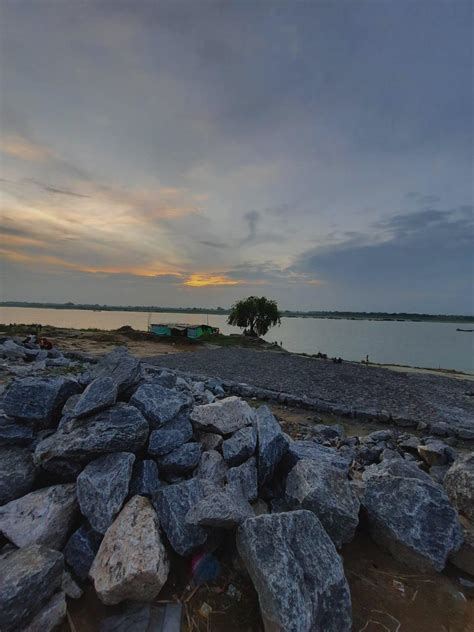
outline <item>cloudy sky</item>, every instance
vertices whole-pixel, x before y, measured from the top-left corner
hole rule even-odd
[[[118,0],[96,1],[4,0],[1,4],[0,129],[2,212],[2,299],[180,306],[225,306],[250,293],[276,298],[283,308],[473,313],[473,233],[472,2],[461,0],[398,0],[285,2]]]

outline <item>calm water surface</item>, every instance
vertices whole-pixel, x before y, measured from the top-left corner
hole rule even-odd
[[[357,361],[364,359],[368,353],[371,362],[399,364],[422,367],[452,369],[474,373],[474,333],[457,332],[455,328],[474,328],[470,324],[442,323],[340,320],[304,318],[283,318],[281,326],[271,330],[266,337],[267,341],[282,343],[284,348],[294,352],[315,353],[320,351],[329,355]],[[147,312],[120,312],[18,308],[0,308],[0,322],[7,324],[14,323],[39,323],[45,325],[76,328],[95,328],[110,330],[129,325],[136,329],[146,330],[150,318]],[[151,315],[151,322],[203,323],[208,319],[204,314],[159,313]],[[239,329],[226,324],[226,316],[208,315],[209,324],[220,328],[222,333],[239,333]]]

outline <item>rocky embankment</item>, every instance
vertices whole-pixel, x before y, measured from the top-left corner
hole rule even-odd
[[[339,549],[353,539],[357,529],[367,528],[375,542],[418,572],[443,570],[448,560],[474,575],[474,453],[461,455],[438,437],[420,438],[390,427],[363,437],[345,437],[340,426],[313,425],[311,440],[294,440],[284,432],[266,404],[256,409],[237,396],[228,396],[221,380],[212,378],[201,381],[141,362],[121,347],[95,362],[85,357],[70,359],[53,349],[44,357],[41,349],[11,340],[3,343],[4,358],[15,352],[16,376],[7,386],[0,402],[0,531],[4,540],[0,555],[0,631],[10,632],[22,630],[49,632],[66,617],[67,600],[79,598],[86,583],[91,582],[100,600],[108,606],[123,604],[126,611],[102,621],[102,631],[128,629],[132,617],[137,632],[148,630],[152,611],[161,608],[154,603],[173,571],[173,560],[198,554],[216,559],[223,548],[238,551],[240,572],[249,574],[258,595],[264,629],[291,632],[342,632],[352,630],[351,597]],[[48,376],[48,359],[63,359],[77,374]]]

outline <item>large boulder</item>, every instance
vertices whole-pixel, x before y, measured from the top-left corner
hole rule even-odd
[[[32,544],[41,544],[54,549],[62,549],[65,543],[78,512],[78,505],[76,495],[76,487],[73,483],[48,487],[34,491],[18,499],[12,501],[0,507],[0,532],[18,547],[23,547]]]
[[[57,424],[63,405],[70,396],[81,391],[79,383],[74,379],[62,377],[41,378],[37,377],[27,377],[13,381],[5,394],[3,401],[3,408],[6,415],[10,416],[39,428],[53,427]]]
[[[184,392],[166,388],[157,383],[150,382],[141,385],[135,392],[130,400],[130,404],[138,408],[148,421],[153,430],[172,420],[178,415],[192,405],[192,398]]]
[[[72,534],[67,543],[64,549],[64,555],[67,563],[81,580],[86,580],[89,574],[90,568],[99,548],[102,539],[102,535],[96,532],[86,524],[84,524]]]
[[[466,515],[472,523],[474,520],[474,451],[457,460],[448,471],[444,479],[444,485],[449,497],[458,510]]]
[[[462,542],[462,532],[457,513],[451,505],[443,488],[437,484],[426,474],[417,470],[413,464],[397,460],[384,461],[380,466],[372,466],[370,473],[364,472],[365,486],[362,502],[367,514],[371,536],[381,546],[387,549],[396,558],[422,572],[435,570],[442,571],[449,556],[458,550]]]
[[[27,493],[31,490],[37,473],[31,454],[27,449],[19,447],[8,447],[4,448],[0,448],[0,506]]]
[[[338,549],[342,544],[350,542],[353,538],[358,524],[359,502],[353,492],[348,478],[345,473],[323,461],[305,460],[300,460],[289,473],[286,484],[286,500],[292,507],[309,510],[316,514]]]
[[[267,483],[272,479],[275,470],[288,448],[288,441],[282,431],[278,422],[267,405],[263,405],[258,409],[257,414],[256,424],[258,439],[258,482],[260,487]]]
[[[32,428],[21,423],[17,423],[11,418],[1,413],[0,414],[0,446],[25,446],[30,445],[33,440],[34,436]]]
[[[165,548],[161,540],[157,515],[149,500],[141,496],[134,496],[125,506],[106,533],[89,573],[99,597],[105,604],[116,604],[124,600],[151,601],[156,598],[167,579],[169,571],[169,562]]]
[[[158,515],[160,523],[167,536],[172,547],[179,555],[186,556],[195,551],[206,543],[209,533],[202,527],[188,524],[185,519],[188,511],[207,495],[215,490],[214,484],[194,478],[183,482],[164,487],[153,496],[153,503]]]
[[[256,450],[257,437],[255,429],[251,426],[247,426],[237,431],[229,438],[224,441],[222,445],[222,450],[225,461],[230,466],[237,466],[252,456]]]
[[[0,565],[0,629],[4,632],[15,632],[23,630],[26,626],[48,601],[53,594],[61,585],[63,571],[64,567],[63,556],[60,552],[38,545],[31,545],[14,551],[5,558]]]
[[[28,625],[24,628],[22,632],[51,632],[59,626],[66,616],[67,606],[65,593],[61,591],[54,594]]]
[[[258,492],[258,479],[256,461],[254,457],[251,457],[248,461],[238,466],[231,468],[227,471],[226,478],[228,489],[234,493],[238,493],[242,495],[250,502],[257,500]]]
[[[333,447],[324,446],[314,441],[302,440],[297,440],[289,443],[287,452],[284,459],[286,468],[291,469],[301,459],[307,460],[324,461],[333,466],[347,473],[352,461],[352,452],[345,453]]]
[[[214,432],[223,435],[227,435],[237,431],[246,426],[253,424],[255,419],[255,411],[243,400],[237,397],[232,396],[210,404],[195,406],[190,415],[192,421],[196,429],[201,431]]]
[[[120,510],[127,496],[135,457],[132,453],[118,452],[100,457],[87,465],[77,478],[77,495],[82,514],[86,517],[94,530],[100,533],[104,534]]]
[[[441,466],[446,464],[449,460],[448,446],[442,441],[436,440],[423,445],[419,445],[417,449],[419,456],[430,466]]]
[[[162,457],[157,460],[160,472],[167,474],[171,474],[180,475],[189,473],[197,467],[201,457],[202,448],[200,444],[195,442],[191,442],[183,445]]]
[[[73,416],[80,418],[88,416],[98,412],[111,406],[116,402],[118,391],[117,385],[111,377],[99,377],[92,381],[78,399],[71,412]]]
[[[233,494],[228,491],[217,491],[200,500],[196,505],[189,510],[186,516],[186,523],[193,525],[207,527],[215,527],[231,529],[242,523],[245,519],[254,515],[252,508],[246,499],[241,495],[237,494]]]
[[[190,440],[193,435],[193,429],[191,424],[187,415],[183,414],[179,414],[176,418],[157,429],[151,432],[149,441],[148,450],[149,454],[156,456],[163,456],[171,452]]]
[[[67,459],[80,462],[87,462],[100,455],[124,450],[136,452],[145,445],[149,431],[148,423],[135,407],[120,403],[108,409],[94,415],[68,432],[59,431],[39,442],[35,450],[34,460],[45,468],[50,461]]]
[[[257,590],[264,627],[267,632],[350,632],[352,623],[350,591],[344,574],[342,562],[332,542],[317,517],[311,512],[302,510],[287,513],[269,514],[247,519],[239,528],[237,534],[237,547]]]
[[[203,452],[198,466],[194,474],[198,478],[205,480],[211,481],[219,487],[223,487],[228,469],[228,468],[221,454],[215,450],[208,450],[210,451]]]
[[[94,368],[92,374],[93,379],[107,377],[112,378],[118,389],[119,395],[125,394],[139,382],[141,374],[140,362],[139,359],[131,355],[126,347],[117,347],[111,352],[103,356]]]

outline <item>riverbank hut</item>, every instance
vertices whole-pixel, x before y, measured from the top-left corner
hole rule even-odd
[[[215,335],[219,333],[219,328],[204,324],[167,323],[161,323],[157,324],[150,324],[149,331],[154,335],[165,337],[186,337],[190,339],[197,339],[205,335]]]

